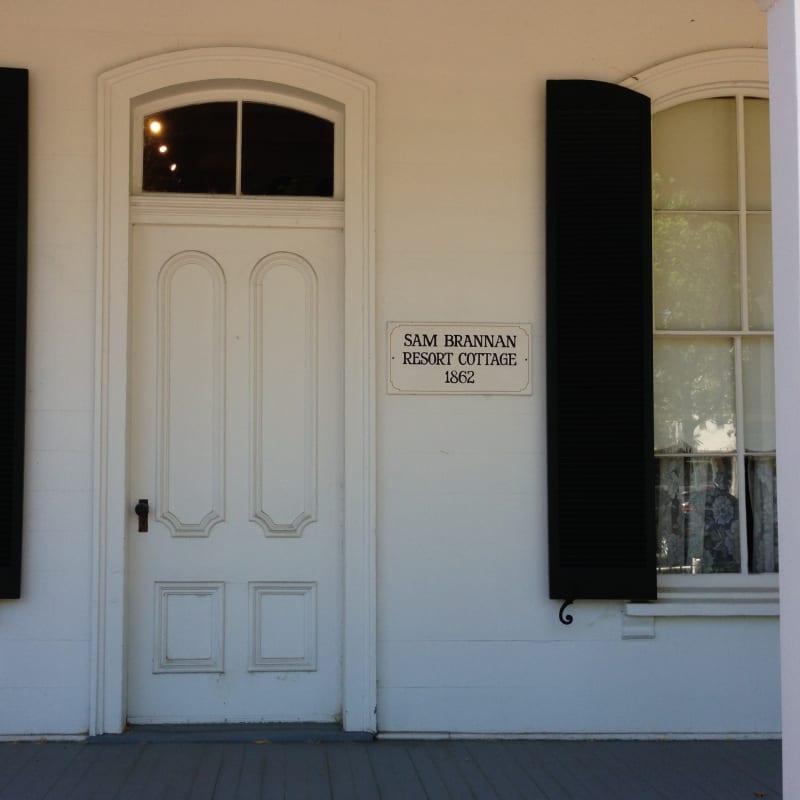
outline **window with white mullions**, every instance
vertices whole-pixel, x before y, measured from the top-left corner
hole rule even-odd
[[[770,214],[768,100],[735,93],[688,102],[657,112],[653,118],[654,413],[656,470],[656,517],[658,568],[660,573],[769,573],[778,571],[776,496]]]
[[[298,109],[266,103],[237,100],[229,101],[199,102],[145,114],[143,119],[142,188],[144,192],[170,192],[191,194],[259,196],[334,197],[334,121]]]

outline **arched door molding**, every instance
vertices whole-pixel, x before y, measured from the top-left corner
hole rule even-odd
[[[132,110],[147,96],[179,94],[223,82],[262,87],[267,91],[292,97],[302,93],[340,106],[345,118],[343,196],[344,209],[345,427],[345,479],[343,724],[346,730],[374,731],[376,727],[375,566],[375,495],[374,334],[374,83],[352,72],[309,58],[275,51],[245,48],[204,48],[177,52],[145,59],[105,72],[98,80],[98,230],[95,389],[95,443],[90,734],[122,732],[126,718],[125,655],[125,537],[133,507],[127,490],[128,300],[131,193]]]

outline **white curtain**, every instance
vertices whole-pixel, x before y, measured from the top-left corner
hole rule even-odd
[[[735,488],[733,478],[734,460],[726,457],[701,458],[659,457],[657,461],[657,482],[656,513],[658,569],[663,573],[738,572],[740,568],[738,502],[733,492]]]
[[[747,456],[747,481],[752,521],[752,571],[758,573],[778,571],[778,541],[776,491],[776,466],[774,456]]]
[[[664,572],[695,573],[701,571],[704,547],[706,493],[700,488],[711,482],[712,476],[709,463],[705,460],[666,457],[657,459],[658,471],[657,518],[658,566]]]

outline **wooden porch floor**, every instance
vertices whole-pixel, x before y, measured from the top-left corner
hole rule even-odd
[[[234,799],[284,798],[290,800],[337,798],[343,800],[414,800],[418,798],[475,798],[539,800],[646,800],[653,797],[673,800],[781,798],[780,742],[774,741],[684,741],[658,742],[594,741],[467,741],[450,740],[311,743],[228,742],[224,743],[0,743],[0,798],[19,800],[83,800]]]

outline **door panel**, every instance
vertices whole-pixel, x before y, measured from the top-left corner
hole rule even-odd
[[[342,399],[342,231],[292,228],[212,228],[166,225],[134,225],[131,279],[131,340],[129,504],[147,496],[151,505],[149,532],[138,534],[133,514],[128,528],[128,710],[132,722],[174,722],[336,720],[341,713],[343,460]]]

